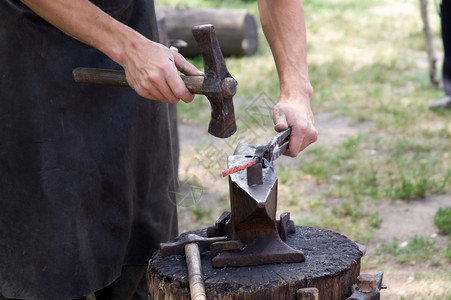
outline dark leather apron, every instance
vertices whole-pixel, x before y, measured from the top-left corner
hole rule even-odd
[[[44,21],[17,0],[1,0],[0,5],[0,293],[7,297],[38,299],[69,299],[88,294],[109,284],[117,278],[123,265],[145,265],[160,243],[175,235],[177,230],[174,174],[177,169],[178,149],[174,107],[157,101],[150,101],[139,97],[132,89],[75,84],[71,77],[72,70],[79,66],[118,69],[118,65],[98,51],[67,36]],[[141,0],[92,1],[117,19],[152,39],[157,38],[153,1]]]

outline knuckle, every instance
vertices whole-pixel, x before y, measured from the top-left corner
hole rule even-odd
[[[139,83],[134,83],[132,87],[139,96],[144,97],[148,96],[148,92],[147,91],[143,86],[143,85]]]
[[[152,84],[150,84],[149,80],[145,80],[140,83],[140,88],[143,90],[147,91],[151,91],[152,89]]]
[[[148,98],[148,94],[143,91],[144,90],[139,89],[135,89],[136,93],[141,97],[146,98]]]
[[[165,98],[166,96],[167,102],[174,104],[178,102],[180,98],[177,97],[172,91],[168,90],[168,91],[164,93]]]
[[[183,102],[188,103],[192,102],[194,100],[194,96],[192,94],[191,96],[185,97],[180,98]]]
[[[146,80],[144,81],[148,87],[149,83],[149,82],[154,83],[158,83],[161,79],[162,76],[161,76],[159,72],[149,72],[151,73],[147,73]]]
[[[194,97],[195,96],[191,95],[185,87],[178,87],[174,92],[175,97],[177,97],[179,99],[185,99],[187,100]]]
[[[180,76],[177,75],[177,77],[173,78],[172,92],[174,96],[178,99],[182,99],[185,102],[190,102],[195,97],[189,91],[182,80],[181,80]]]
[[[317,141],[318,137],[318,132],[315,128],[314,130],[313,128],[311,136],[312,138],[312,143]]]
[[[300,132],[305,133],[307,133],[309,129],[309,125],[305,122],[299,122],[298,126],[297,127],[299,128]]]
[[[179,101],[179,99],[174,97],[170,97],[172,98],[168,99],[168,102],[172,104],[177,104]]]

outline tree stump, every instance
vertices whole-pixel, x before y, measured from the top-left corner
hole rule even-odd
[[[230,299],[255,300],[271,299],[278,300],[296,300],[297,291],[302,288],[313,287],[318,288],[320,300],[335,300],[346,299],[351,293],[351,288],[360,272],[360,261],[362,254],[356,243],[335,232],[311,227],[304,227],[296,226],[296,233],[288,236],[287,244],[296,249],[302,250],[306,258],[304,263],[274,264],[246,267],[238,267],[214,269],[211,265],[210,253],[206,252],[201,255],[203,275],[207,299],[217,299],[226,300]],[[149,298],[161,300],[165,299],[190,300],[187,269],[184,256],[175,255],[163,259],[157,251],[149,262],[148,272]],[[206,236],[206,229],[192,233]]]
[[[200,8],[174,8],[161,6],[156,8],[157,12],[164,15],[166,29],[169,40],[182,40],[186,42],[187,46],[178,48],[180,54],[186,57],[193,57],[200,54],[197,44],[192,34],[192,29],[194,25],[209,24],[214,24],[216,33],[222,52],[224,56],[250,56],[256,53],[258,49],[258,34],[256,22],[253,16],[243,9],[222,9]]]

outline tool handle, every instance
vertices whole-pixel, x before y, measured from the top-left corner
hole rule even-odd
[[[111,70],[91,68],[86,68],[80,67],[73,70],[72,75],[75,82],[80,83],[85,83],[101,85],[124,87],[130,87],[126,79],[125,72],[120,70]],[[193,94],[202,94],[201,90],[204,79],[204,76],[186,76],[182,75],[181,77],[185,84],[188,90]]]
[[[188,270],[189,281],[190,293],[192,300],[205,300],[206,296],[204,284],[202,276],[202,272],[200,254],[198,246],[196,243],[190,243],[185,246],[185,253]]]
[[[276,160],[279,157],[287,151],[289,147],[289,141],[288,141],[283,144],[276,150],[273,153],[271,160],[272,161]]]
[[[269,162],[276,160],[276,159],[287,151],[289,147],[289,141],[291,133],[291,128],[289,128],[285,130],[280,132],[272,139],[271,140],[267,147],[270,153],[270,157],[268,157]],[[278,145],[283,142],[276,150],[274,150],[277,146]]]

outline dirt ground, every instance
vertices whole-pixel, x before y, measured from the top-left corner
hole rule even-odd
[[[433,219],[436,212],[440,207],[447,207],[451,205],[451,195],[440,195],[438,196],[431,196],[420,200],[408,202],[402,201],[397,201],[393,203],[382,203],[375,207],[383,218],[380,228],[376,230],[374,238],[366,245],[368,250],[368,256],[374,256],[374,251],[383,243],[390,244],[396,237],[400,244],[404,243],[415,236],[431,237],[436,239],[436,246],[441,247],[446,247],[448,238],[437,233],[437,228],[434,226]],[[384,278],[383,282],[388,286],[387,290],[382,291],[383,299],[401,299],[401,297],[414,291],[420,293],[426,289],[435,290],[436,294],[448,295],[446,299],[450,299],[451,295],[451,282],[440,279],[440,274],[449,268],[449,264],[441,267],[435,266],[433,267],[421,262],[412,262],[408,264],[401,264],[393,263],[393,265],[385,263],[382,270],[384,271]],[[418,281],[418,277],[425,276],[430,276],[427,270],[432,267],[434,273],[437,277],[431,284],[427,278]],[[361,272],[373,274],[381,271],[373,268],[367,269],[363,268]]]
[[[441,267],[434,266],[432,273],[429,266],[419,262],[408,264],[403,264],[384,262],[380,268],[365,268],[365,260],[368,256],[374,259],[374,251],[383,243],[391,243],[395,237],[401,242],[407,241],[415,235],[433,237],[437,239],[437,246],[446,247],[448,238],[437,234],[437,230],[433,223],[433,217],[439,207],[446,207],[451,205],[451,195],[438,195],[415,201],[382,202],[373,207],[383,219],[380,227],[375,233],[374,237],[366,246],[368,251],[362,262],[362,273],[369,273],[374,274],[382,270],[384,271],[384,282],[389,288],[382,291],[382,299],[412,299],[411,293],[417,291],[421,294],[426,288],[436,294],[451,297],[451,283],[440,278],[450,278],[445,276],[440,277],[441,273],[448,272],[449,264]],[[206,133],[206,127],[181,123],[179,125],[179,132],[181,143],[181,155],[180,166],[181,176],[187,179],[194,177],[199,170],[194,164],[196,153],[202,153],[201,147],[214,148],[216,152],[225,152],[229,154],[233,151],[223,142],[219,143]],[[349,138],[365,131],[373,125],[369,123],[362,123],[357,126],[350,124],[348,119],[341,117],[337,117],[327,113],[320,113],[315,116],[316,124],[319,134],[318,145],[325,143],[339,143],[345,141]],[[201,187],[202,192],[198,199],[194,199],[188,201],[207,203],[215,208],[206,212],[214,220],[225,208],[227,199],[223,199],[227,193],[227,181],[215,178],[212,182]],[[194,220],[192,216],[184,208],[188,206],[184,202],[179,209],[180,219],[180,232],[192,229]],[[430,280],[431,273],[436,275],[435,279]],[[201,182],[210,182],[203,176]],[[220,204],[215,205],[219,198],[222,199]],[[265,136],[258,139],[264,141]],[[272,133],[267,133],[270,138]],[[421,280],[422,276],[428,277]],[[218,157],[222,153],[216,153]]]
[[[382,243],[390,244],[396,237],[401,244],[416,236],[431,237],[436,238],[436,245],[440,247],[447,247],[448,237],[439,235],[433,221],[434,216],[439,208],[451,206],[451,195],[432,195],[419,200],[409,201],[381,202],[373,207],[378,211],[383,220],[380,226],[376,231],[373,238],[366,246],[368,252],[367,256],[371,256]],[[426,279],[422,281],[417,277],[430,276],[427,272],[429,266],[416,261],[409,264],[386,264],[380,269],[362,269],[361,273],[375,274],[379,271],[384,271],[384,282],[388,288],[381,293],[382,299],[391,300],[405,298],[410,299],[408,295],[413,292],[421,293],[427,288],[437,294],[447,295],[448,300],[451,296],[451,282],[440,279],[440,274],[449,268],[449,264],[442,267],[433,267],[436,278],[432,284]],[[349,125],[349,121],[342,117],[336,118],[328,114],[320,114],[315,116],[320,138],[317,143],[324,141],[331,142],[342,142],[370,128],[372,124],[366,123],[355,126]]]

